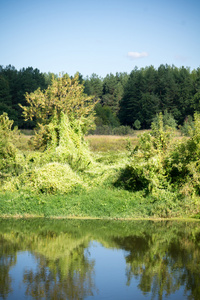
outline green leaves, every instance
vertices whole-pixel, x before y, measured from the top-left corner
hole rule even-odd
[[[23,110],[23,114],[26,120],[30,119],[31,120],[36,119],[38,124],[48,124],[55,115],[59,120],[62,112],[63,113],[67,114],[70,121],[74,119],[81,120],[83,124],[82,128],[84,133],[91,127],[94,125],[94,107],[96,103],[92,96],[88,96],[84,94],[84,86],[79,83],[79,77],[78,72],[72,79],[67,75],[57,78],[53,78],[51,84],[45,91],[41,91],[39,87],[34,93],[26,94],[26,100],[29,106],[24,106],[20,105]]]
[[[7,114],[3,113],[0,117],[0,179],[3,178],[3,179],[11,175],[11,174],[14,175],[19,173],[23,168],[23,155],[21,155],[15,146],[15,140],[16,140],[19,133],[17,129],[12,130],[13,121],[9,119]]]

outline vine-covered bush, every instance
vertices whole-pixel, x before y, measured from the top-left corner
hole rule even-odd
[[[197,112],[194,115],[194,121],[193,128],[190,129],[190,133],[191,137],[183,140],[180,143],[176,144],[174,148],[169,154],[166,158],[166,167],[168,174],[168,176],[172,184],[177,188],[185,195],[192,195],[196,194],[200,195],[200,116]]]
[[[138,145],[133,149],[130,155],[130,160],[125,169],[123,169],[116,183],[132,191],[143,190],[158,201],[165,194],[164,189],[167,193],[168,197],[172,196],[171,200],[174,199],[174,191],[178,197],[195,197],[200,195],[200,115],[195,112],[194,119],[194,125],[190,139],[186,138],[177,143],[173,138],[173,128],[167,127],[164,128],[162,115],[161,113],[156,121],[157,122],[152,124],[152,129],[151,133],[145,133],[140,137]]]
[[[165,167],[165,157],[171,149],[172,140],[173,133],[173,129],[169,127],[164,128],[163,119],[163,115],[159,114],[156,119],[156,121],[152,123],[152,131],[149,133],[145,133],[140,136],[138,144],[131,152],[130,156],[130,160],[128,164],[124,170],[122,170],[121,174],[116,184],[122,185],[130,190],[144,190],[148,193],[152,194],[157,193],[157,190],[169,188],[169,183],[167,179],[167,175]]]
[[[0,179],[2,180],[13,175],[19,174],[23,169],[24,165],[24,157],[18,150],[15,146],[15,141],[19,135],[19,132],[16,127],[13,131],[12,129],[13,121],[9,119],[7,114],[3,113],[0,117]]]
[[[54,117],[50,123],[45,125],[40,125],[40,130],[37,131],[36,135],[33,139],[33,142],[37,149],[43,150],[43,157],[44,161],[49,162],[56,162],[67,163],[75,170],[85,169],[92,163],[92,159],[87,142],[85,141],[81,127],[81,121],[74,119],[70,121],[66,114],[61,113],[60,119]]]
[[[52,84],[44,93],[39,89],[33,93],[25,95],[29,106],[23,106],[24,114],[27,120],[35,118],[38,122],[35,134],[32,141],[36,151],[24,155],[24,162],[17,164],[19,160],[19,154],[17,149],[11,141],[16,133],[11,128],[13,122],[8,119],[5,114],[0,120],[0,151],[1,169],[15,177],[10,181],[4,182],[3,190],[10,190],[22,188],[30,188],[32,191],[50,193],[68,193],[75,186],[83,186],[75,171],[87,169],[93,162],[87,143],[84,139],[84,135],[87,131],[94,123],[94,107],[95,103],[92,97],[89,97],[83,93],[83,85],[79,84],[78,75],[71,79],[67,76],[52,80]],[[21,167],[21,172],[17,171]]]

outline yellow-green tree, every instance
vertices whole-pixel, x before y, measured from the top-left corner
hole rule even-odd
[[[70,77],[66,74],[57,78],[53,78],[51,83],[46,90],[37,89],[34,93],[26,94],[26,99],[29,106],[22,106],[25,120],[36,120],[37,126],[33,141],[35,148],[44,151],[43,160],[47,163],[57,162],[58,163],[67,163],[74,169],[85,169],[91,162],[91,158],[87,144],[84,140],[84,134],[95,125],[94,120],[95,113],[94,108],[95,105],[94,96],[87,96],[84,92],[84,86],[80,82],[78,72],[74,77]],[[48,163],[44,170],[48,169]]]
[[[39,88],[33,93],[26,93],[26,99],[28,106],[24,106],[20,105],[22,107],[25,120],[36,120],[38,125],[42,125],[49,124],[53,116],[60,119],[62,113],[67,114],[69,121],[73,121],[75,119],[80,121],[81,127],[84,134],[86,133],[88,129],[94,126],[94,107],[96,103],[93,96],[89,96],[84,93],[84,86],[79,81],[79,74],[77,73],[74,77],[70,77],[66,74],[57,78],[53,78],[51,85],[49,85],[47,89],[43,91]]]

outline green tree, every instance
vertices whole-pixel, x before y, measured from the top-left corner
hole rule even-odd
[[[143,93],[140,100],[141,110],[141,121],[143,125],[143,127],[148,128],[149,128],[155,114],[159,112],[159,105],[160,101],[158,96],[153,93],[152,94],[148,92],[147,93]]]
[[[93,73],[90,77],[89,79],[88,76],[84,82],[84,92],[88,95],[94,95],[96,100],[102,97],[103,89],[103,84],[102,80],[97,74]]]
[[[104,106],[102,107],[100,103],[97,103],[96,107],[95,105],[96,117],[95,122],[97,126],[107,125],[111,127],[116,127],[120,125],[119,122],[119,121],[115,115],[113,113],[110,107],[108,106]]]
[[[123,96],[124,91],[124,87],[126,80],[126,73],[117,73],[116,75],[110,74],[105,77],[103,81],[103,92],[102,101],[103,105],[109,106],[114,114],[117,115],[119,111],[119,105],[121,100]]]
[[[95,103],[92,96],[87,96],[84,92],[84,85],[79,83],[79,77],[78,73],[72,79],[66,74],[61,77],[52,79],[52,83],[47,89],[43,91],[39,88],[34,92],[30,94],[26,93],[26,99],[28,106],[24,106],[20,105],[23,110],[23,114],[26,120],[31,120],[36,119],[37,123],[42,125],[49,124],[53,115],[60,119],[62,113],[67,114],[69,121],[76,119],[80,122],[83,133],[87,133],[88,129],[94,126],[94,109]]]
[[[142,95],[144,90],[144,77],[141,71],[136,68],[131,72],[131,73],[124,89],[124,92],[123,97],[120,102],[119,118],[121,123],[124,125],[127,125],[132,126],[132,125],[137,119],[142,120],[143,116],[141,104]]]
[[[178,115],[174,114],[174,116],[177,120],[179,124],[183,124],[184,120],[187,115],[192,115],[194,114],[194,110],[191,105],[194,93],[193,86],[192,77],[190,73],[190,69],[189,68],[181,67],[178,71],[175,78],[176,82],[176,92],[172,85],[171,87],[172,91],[172,93],[174,93],[175,102],[178,113]]]
[[[32,128],[35,126],[34,122],[24,122],[22,115],[22,111],[19,105],[20,102],[22,106],[26,104],[25,95],[26,92],[30,93],[35,91],[39,87],[44,90],[47,86],[44,75],[37,69],[33,69],[32,67],[24,68],[18,71],[12,66],[10,65],[4,68],[0,66],[0,74],[7,82],[8,88],[5,89],[5,83],[3,88],[2,82],[0,82],[0,90],[2,91],[1,95],[0,100],[1,111],[7,112],[10,119],[14,120],[14,124],[21,128],[25,127]],[[6,99],[6,105],[5,102],[5,97]]]

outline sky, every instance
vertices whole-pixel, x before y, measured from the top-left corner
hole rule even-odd
[[[200,0],[92,0],[0,0],[0,65],[4,67],[10,64],[18,69],[30,67],[37,68],[42,72],[52,72],[58,74],[62,72],[72,75],[79,71],[85,78],[93,73],[104,78],[108,73],[125,72],[129,73],[136,67],[140,68],[152,65],[157,68],[162,64],[174,65],[178,67],[188,67],[192,70],[200,67]]]

